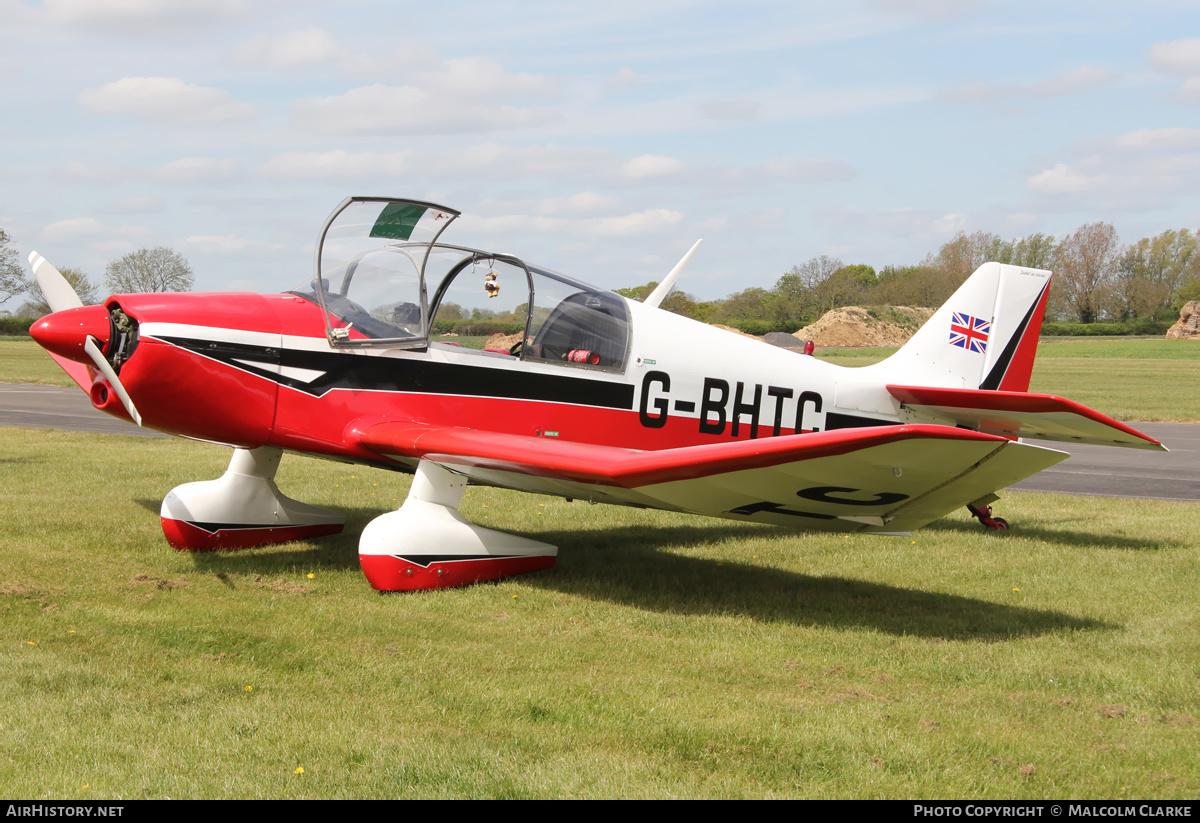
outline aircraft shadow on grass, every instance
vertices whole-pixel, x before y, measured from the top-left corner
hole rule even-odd
[[[1058,543],[1081,548],[1103,548],[1133,551],[1157,551],[1170,548],[1180,548],[1189,545],[1185,540],[1156,540],[1118,535],[1099,531],[1076,530],[1024,524],[1011,535],[991,535],[996,539],[1024,538]],[[943,519],[930,524],[921,529],[921,533],[961,533],[975,536],[979,534],[979,526],[973,522],[954,521]],[[1058,523],[1077,523],[1085,525],[1091,522],[1087,516],[1061,518]]]
[[[662,613],[745,616],[753,620],[845,629],[863,628],[899,635],[992,642],[1076,630],[1111,630],[1117,625],[1056,611],[1027,608],[941,592],[905,588],[844,577],[814,576],[768,567],[748,558],[745,562],[688,557],[671,550],[730,540],[800,538],[802,533],[747,524],[718,525],[700,522],[693,526],[656,527],[641,525],[594,531],[574,530],[538,532],[530,536],[555,542],[563,548],[555,569],[526,576],[527,585]],[[346,532],[311,542],[255,552],[194,552],[190,556],[199,572],[221,575],[239,574],[264,576],[294,574],[297,569],[354,569],[357,565],[357,527],[380,514],[378,509],[347,509]],[[138,500],[143,507],[157,511],[158,501]]]

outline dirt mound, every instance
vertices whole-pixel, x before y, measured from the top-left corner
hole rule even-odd
[[[485,345],[486,348],[510,350],[509,349],[522,339],[523,333],[519,332],[507,335],[498,333],[488,338]]]
[[[875,347],[902,346],[932,316],[934,309],[911,307],[868,307],[848,306],[829,311],[814,323],[794,333],[799,340],[811,340],[819,347]]]
[[[1165,339],[1189,339],[1200,340],[1200,301],[1190,301],[1182,308],[1179,321],[1168,329]]]
[[[748,334],[734,327],[718,323],[712,323],[711,326],[743,336],[751,337],[758,339],[755,335]]]

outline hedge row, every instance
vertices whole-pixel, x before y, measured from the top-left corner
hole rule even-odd
[[[38,318],[24,317],[0,316],[0,336],[27,336],[30,328]]]
[[[1158,321],[1147,319],[1138,319],[1133,321],[1112,323],[1069,323],[1047,322],[1042,325],[1041,336],[1125,336],[1129,335],[1150,336],[1163,336],[1173,323],[1169,321]]]
[[[521,322],[501,321],[443,320],[435,320],[432,327],[432,333],[441,335],[453,333],[461,335],[476,336],[490,336],[496,334],[503,334],[508,335],[524,332],[525,324]]]

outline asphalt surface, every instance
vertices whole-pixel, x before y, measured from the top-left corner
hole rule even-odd
[[[1171,451],[1167,453],[1137,449],[1036,442],[1071,453],[1071,458],[1015,485],[1013,489],[1126,498],[1149,498],[1194,502],[1200,502],[1200,424],[1176,423],[1132,423],[1138,430],[1164,443]],[[96,410],[80,389],[36,385],[0,383],[0,425],[31,428],[63,429],[146,437],[163,437],[167,435],[137,427]]]

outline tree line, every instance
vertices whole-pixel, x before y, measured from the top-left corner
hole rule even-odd
[[[772,288],[751,287],[716,301],[700,301],[683,290],[673,290],[662,303],[663,308],[704,322],[729,324],[759,334],[768,331],[795,331],[832,309],[849,305],[940,306],[977,267],[989,261],[1053,270],[1054,276],[1047,311],[1047,320],[1083,323],[1174,320],[1184,302],[1200,298],[1200,231],[1172,230],[1123,246],[1112,224],[1094,221],[1060,238],[1041,233],[1007,240],[991,232],[959,233],[917,265],[887,266],[880,270],[822,255],[795,266],[779,277]],[[187,259],[168,247],[143,248],[108,263],[103,281],[108,293],[189,291],[196,280]],[[27,276],[7,233],[0,228],[0,312],[36,318],[50,311],[34,279]],[[99,287],[80,269],[60,269],[86,305],[102,298]],[[654,282],[617,290],[617,294],[643,301],[658,284]],[[13,311],[4,304],[24,294],[28,299]]]
[[[104,282],[107,294],[125,293],[190,291],[194,287],[195,278],[191,266],[181,254],[167,247],[161,246],[137,250],[109,263],[106,267]],[[7,232],[0,228],[0,310],[18,317],[41,317],[50,312],[50,308],[35,280],[25,275],[25,270]],[[99,303],[104,297],[98,284],[92,282],[86,273],[77,268],[67,267],[58,269],[86,306]],[[6,308],[7,301],[23,296],[27,299],[13,311]]]
[[[760,334],[769,331],[795,331],[832,309],[850,305],[940,307],[981,264],[991,261],[1054,271],[1047,311],[1047,320],[1088,324],[1103,322],[1164,321],[1176,319],[1183,303],[1200,298],[1200,231],[1172,230],[1122,246],[1112,224],[1098,222],[1086,224],[1059,239],[1042,233],[1007,240],[991,232],[959,233],[918,264],[875,269],[865,264],[849,264],[828,256],[815,257],[781,275],[772,289],[752,287],[715,301],[701,301],[681,290],[672,291],[662,303],[662,308],[708,323],[722,323]],[[617,294],[643,301],[657,285],[657,281],[640,286],[618,289]]]

